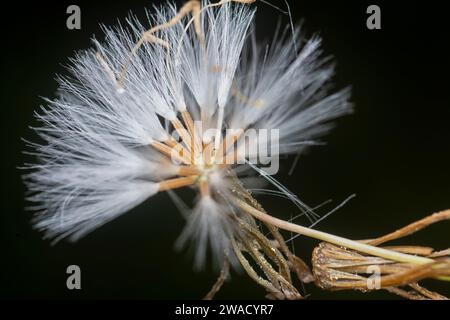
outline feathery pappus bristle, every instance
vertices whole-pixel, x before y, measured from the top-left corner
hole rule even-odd
[[[47,101],[36,116],[41,125],[34,129],[44,143],[29,143],[38,162],[25,166],[32,171],[24,176],[30,193],[28,199],[35,204],[35,226],[49,237],[58,240],[66,237],[75,240],[160,192],[188,186],[198,191],[198,200],[177,243],[181,248],[191,241],[196,248],[195,265],[200,268],[206,260],[206,253],[210,247],[216,262],[225,253],[230,252],[230,242],[237,230],[235,217],[242,215],[231,199],[238,175],[260,167],[263,146],[271,146],[271,158],[297,152],[330,128],[329,121],[351,111],[349,88],[329,94],[330,81],[334,71],[329,58],[323,57],[318,36],[304,40],[300,28],[296,28],[293,42],[288,28],[278,33],[270,46],[257,44],[252,25],[255,9],[249,5],[229,2],[218,6],[206,2],[191,2],[193,16],[176,16],[181,11],[171,4],[160,7],[152,16],[152,28],[148,30],[134,16],[127,19],[127,26],[105,27],[105,42],[94,40],[94,48],[80,53],[70,60],[69,75],[58,77],[58,97]],[[255,148],[248,147],[254,139],[259,139]],[[262,132],[275,131],[274,135],[258,135]],[[152,214],[159,214],[155,207]]]

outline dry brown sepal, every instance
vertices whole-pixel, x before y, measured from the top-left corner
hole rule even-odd
[[[268,224],[264,224],[270,234],[271,238],[263,234],[261,227],[258,226],[254,218],[249,215],[242,216],[237,214],[233,216],[239,230],[231,240],[233,252],[240,265],[250,278],[267,291],[266,298],[270,299],[285,300],[296,300],[304,298],[294,286],[291,273],[295,274],[302,283],[312,282],[314,279],[308,266],[303,260],[292,253],[286,244],[286,242],[279,230],[275,226]],[[235,188],[233,192],[235,196],[246,201],[260,210],[264,210],[257,201],[253,198],[248,190],[244,188],[241,182],[234,175],[235,183]],[[203,299],[212,299],[223,284],[225,279],[229,273],[229,264],[226,257],[221,273],[210,291]]]
[[[408,299],[430,299],[439,300],[448,298],[419,286],[418,281],[430,278],[450,279],[450,249],[435,252],[433,248],[420,246],[390,246],[384,248],[395,251],[430,258],[432,262],[425,264],[400,263],[382,258],[367,255],[342,247],[322,242],[313,250],[312,264],[315,284],[322,289],[334,291],[339,290],[358,290],[364,292],[375,290],[385,290]],[[431,215],[384,236],[374,239],[361,241],[369,244],[378,246],[382,244],[414,233],[436,222],[450,219],[450,210],[445,210]]]

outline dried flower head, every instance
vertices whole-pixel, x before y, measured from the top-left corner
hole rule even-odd
[[[189,185],[199,192],[197,202],[178,241],[179,246],[191,240],[196,246],[195,264],[200,267],[204,263],[208,246],[218,263],[230,250],[231,242],[242,231],[238,221],[248,219],[233,199],[241,186],[236,177],[249,174],[249,169],[272,182],[290,197],[294,197],[259,167],[258,161],[263,144],[273,146],[270,157],[298,152],[330,128],[328,121],[350,111],[349,90],[345,89],[330,94],[328,89],[334,70],[329,58],[322,56],[319,36],[304,39],[297,27],[292,38],[289,27],[277,32],[270,46],[256,44],[252,23],[255,10],[245,4],[232,4],[222,0],[220,5],[190,1],[180,11],[171,4],[157,10],[152,19],[153,28],[148,30],[134,18],[128,19],[128,27],[105,28],[106,38],[103,44],[95,40],[95,48],[77,54],[69,66],[71,76],[58,77],[59,87],[58,96],[36,114],[43,126],[34,129],[46,143],[33,145],[40,162],[30,166],[34,171],[25,177],[31,194],[28,198],[37,203],[36,228],[46,231],[48,237],[59,239],[66,237],[75,240],[130,209],[159,192]],[[278,135],[268,135],[258,140],[256,148],[249,148],[249,134],[251,130],[277,130]]]
[[[312,260],[313,274],[316,285],[320,288],[333,291],[342,290],[358,290],[364,292],[375,290],[385,290],[409,299],[420,300],[430,299],[443,300],[448,298],[438,293],[429,290],[419,285],[418,281],[429,278],[437,278],[448,282],[450,274],[450,249],[435,251],[432,247],[416,246],[384,246],[389,250],[428,258],[430,261],[420,264],[416,264],[394,261],[383,257],[367,255],[328,243],[321,242],[313,251]],[[375,239],[361,241],[372,245],[378,245],[410,235],[435,223],[450,219],[450,210],[445,210],[433,214],[417,221],[386,235]]]

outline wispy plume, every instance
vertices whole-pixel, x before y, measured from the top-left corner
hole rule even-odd
[[[212,297],[223,282],[229,266],[240,266],[274,298],[298,299],[302,297],[293,285],[290,273],[293,269],[302,282],[312,281],[313,277],[306,264],[289,250],[278,227],[365,253],[398,261],[421,264],[430,260],[384,249],[320,232],[277,219],[267,214],[249,191],[250,186],[244,184],[252,175],[266,180],[278,190],[265,192],[286,197],[312,219],[318,218],[314,212],[263,168],[263,150],[270,146],[272,160],[282,155],[300,152],[329,130],[333,119],[351,112],[350,89],[334,90],[332,80],[334,68],[331,58],[322,53],[320,37],[316,35],[306,40],[299,26],[289,25],[278,30],[271,44],[257,44],[255,33],[253,0],[225,0],[215,3],[190,0],[181,9],[170,3],[155,9],[149,30],[132,15],[124,26],[104,27],[105,41],[94,40],[94,48],[81,52],[71,59],[68,68],[69,74],[58,78],[59,87],[57,98],[47,99],[36,115],[41,125],[34,129],[43,142],[29,143],[37,159],[36,163],[27,165],[30,172],[24,176],[36,213],[34,225],[55,241],[67,237],[76,240],[160,192],[169,191],[179,207],[186,208],[171,190],[188,186],[197,192],[194,208],[188,211],[186,226],[177,241],[177,248],[194,247],[195,267],[202,268],[211,255],[214,264],[224,268],[218,283],[207,297]],[[274,238],[270,240],[262,232],[263,224]],[[253,260],[265,276],[257,272],[248,260]],[[275,131],[274,135],[254,135],[261,132]],[[159,208],[152,208],[152,215],[160,214]]]

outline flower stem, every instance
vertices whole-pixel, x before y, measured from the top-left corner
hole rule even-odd
[[[341,246],[371,255],[399,262],[417,264],[426,264],[435,262],[434,260],[429,258],[411,255],[398,252],[377,247],[360,242],[341,237],[295,224],[273,217],[253,207],[242,200],[236,199],[238,205],[242,209],[256,218],[262,221],[273,225],[279,228],[330,243]]]

